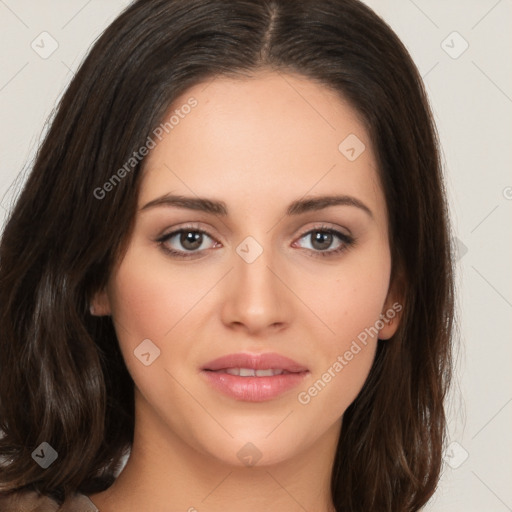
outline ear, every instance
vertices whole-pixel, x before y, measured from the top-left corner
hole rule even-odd
[[[109,298],[106,289],[104,289],[95,293],[90,301],[90,311],[91,315],[96,316],[107,316],[111,315],[111,307]]]
[[[379,331],[378,339],[385,340],[390,339],[396,332],[402,320],[404,305],[404,291],[403,280],[398,275],[391,286],[390,286],[387,297],[382,310],[380,318],[384,326]]]

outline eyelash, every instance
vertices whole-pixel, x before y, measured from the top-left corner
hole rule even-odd
[[[309,230],[300,235],[299,240],[314,233],[324,233],[331,234],[337,237],[344,243],[338,248],[333,250],[319,251],[308,249],[306,250],[314,252],[314,257],[318,256],[323,257],[333,257],[338,255],[347,250],[355,244],[356,240],[351,236],[342,233],[332,228],[325,226],[321,226]],[[207,232],[195,226],[191,225],[189,226],[184,226],[179,229],[164,235],[156,240],[163,251],[174,257],[182,259],[189,259],[194,258],[202,251],[189,251],[185,252],[181,251],[177,251],[166,246],[165,243],[178,234],[185,232],[199,233],[205,235],[214,240],[214,238]]]

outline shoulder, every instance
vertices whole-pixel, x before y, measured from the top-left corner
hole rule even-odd
[[[41,495],[34,491],[15,491],[17,492],[4,493],[0,493],[0,512],[58,512],[59,506],[57,502],[47,496]]]
[[[0,512],[99,512],[92,502],[84,495],[78,493],[70,497],[60,506],[56,501],[47,496],[41,495],[34,491],[19,491],[10,493],[0,493]]]
[[[82,494],[78,493],[73,496],[69,498],[62,504],[61,508],[58,508],[58,512],[99,512],[99,511],[89,498]]]

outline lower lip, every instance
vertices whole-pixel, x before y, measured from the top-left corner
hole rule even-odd
[[[242,377],[229,374],[203,370],[201,373],[205,375],[211,385],[218,390],[226,395],[238,400],[250,402],[261,402],[275,398],[300,384],[308,372],[293,373],[277,375],[268,377]]]

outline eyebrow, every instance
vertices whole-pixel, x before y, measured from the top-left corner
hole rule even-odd
[[[216,215],[224,216],[228,216],[228,209],[225,202],[206,198],[196,197],[190,197],[179,195],[166,194],[151,201],[144,205],[141,210],[146,210],[157,207],[174,207],[205,212]],[[298,215],[312,211],[318,211],[333,206],[352,206],[360,209],[373,218],[373,214],[369,207],[365,205],[362,201],[352,196],[344,195],[326,195],[322,196],[314,197],[292,201],[286,211],[286,215],[291,216]]]

